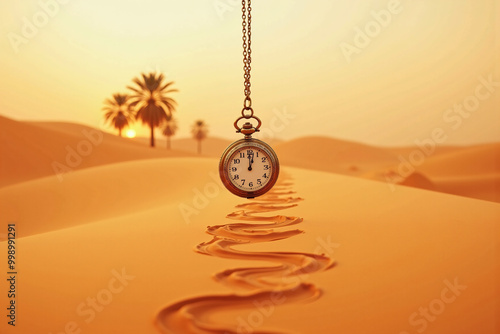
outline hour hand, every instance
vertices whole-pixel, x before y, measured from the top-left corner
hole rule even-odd
[[[253,156],[254,155],[248,155],[249,163],[249,165],[248,170],[250,171],[252,170]]]

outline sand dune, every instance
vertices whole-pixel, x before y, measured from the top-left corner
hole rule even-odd
[[[94,221],[145,210],[151,207],[155,207],[163,203],[173,205],[177,202],[177,198],[192,194],[192,189],[184,187],[186,174],[194,183],[203,180],[209,181],[218,178],[217,174],[210,175],[198,172],[213,166],[211,161],[199,158],[187,158],[181,162],[173,160],[166,166],[164,159],[141,160],[107,165],[77,171],[65,175],[62,183],[56,177],[47,177],[6,187],[0,188],[0,211],[6,221],[14,221],[22,223],[23,236],[32,235],[56,230]]]
[[[412,147],[387,148],[377,147],[323,137],[306,137],[286,142],[278,142],[274,146],[283,165],[360,177],[384,182],[390,186],[397,184],[492,201],[500,202],[499,188],[500,180],[500,144],[489,144],[467,147],[439,146],[432,153],[417,164],[410,163],[410,156],[420,149]],[[18,122],[0,116],[1,138],[3,144],[0,149],[3,158],[0,165],[0,187],[38,178],[49,176],[62,180],[67,172],[96,166],[124,161],[166,157],[196,156],[196,142],[189,138],[172,140],[172,150],[163,149],[165,141],[163,137],[157,138],[157,149],[149,149],[147,138],[125,139],[78,124],[59,122]],[[218,157],[231,141],[218,138],[207,138],[203,143],[203,157]]]
[[[19,274],[16,328],[1,322],[1,333],[220,333],[413,333],[496,334],[500,326],[498,301],[500,218],[500,204],[441,193],[432,190],[498,201],[499,177],[498,144],[446,149],[429,156],[408,174],[400,174],[401,158],[415,149],[385,149],[319,137],[303,138],[275,145],[283,167],[279,184],[269,194],[253,200],[239,199],[224,189],[217,175],[218,158],[202,158],[181,150],[151,149],[139,142],[117,137],[78,124],[18,122],[1,117],[0,211],[4,222],[16,223],[16,258]],[[215,154],[226,142],[217,139],[205,141],[207,155]],[[64,173],[56,175],[53,162],[68,165]],[[7,251],[6,234],[0,234],[0,246]],[[9,303],[4,292],[1,305]]]
[[[264,261],[276,263],[276,266],[253,267],[243,267],[222,271],[214,275],[215,280],[235,290],[243,289],[250,292],[242,294],[211,295],[187,299],[165,307],[157,315],[156,324],[162,333],[228,333],[235,330],[225,326],[202,320],[209,319],[210,314],[238,308],[252,308],[257,304],[276,303],[280,304],[313,301],[321,296],[321,289],[313,284],[304,282],[299,279],[305,275],[330,269],[334,263],[328,256],[310,253],[284,252],[252,252],[237,250],[233,246],[286,239],[304,233],[300,230],[275,231],[281,228],[299,224],[303,221],[299,217],[276,216],[262,216],[257,214],[296,207],[301,198],[276,195],[281,191],[289,189],[282,177],[280,185],[275,186],[271,192],[260,198],[260,202],[247,203],[237,206],[239,210],[228,215],[230,219],[244,222],[212,226],[206,232],[214,237],[211,241],[199,244],[196,249],[199,253],[212,256],[249,261]],[[256,333],[270,333],[269,329],[264,331],[258,330],[247,324],[239,324],[235,333],[251,332]]]
[[[415,172],[398,182],[399,185],[401,185],[419,188],[423,189],[434,190],[441,190],[441,187],[437,186],[435,182],[432,181],[424,175],[418,172]]]
[[[227,139],[219,138],[211,135],[202,141],[202,156],[209,157],[219,158],[227,147],[234,141],[240,139],[239,137],[235,136],[233,141]],[[197,142],[192,138],[183,138],[171,137],[171,148],[198,155],[197,150]],[[149,141],[149,138],[139,137],[132,140],[143,145],[148,145]],[[166,146],[166,137],[162,137],[158,139],[158,147],[162,148]],[[266,142],[272,145],[280,143],[282,141],[275,139]]]
[[[424,173],[438,177],[445,176],[457,176],[466,175],[464,176],[483,174],[491,174],[500,172],[500,143],[486,144],[477,146],[467,147],[449,153],[438,155],[433,155],[427,158],[423,164],[417,168]]]
[[[428,180],[433,184],[435,190],[458,195],[493,201],[500,202],[500,144],[485,144],[460,149],[456,149],[442,154],[428,156],[421,166],[416,166],[417,173],[427,176]],[[420,182],[415,186],[420,187],[426,182]]]
[[[432,182],[439,191],[451,194],[487,200],[491,201],[500,202],[500,173],[474,176],[448,177],[435,177]]]
[[[427,156],[416,147],[396,148],[384,148],[376,147],[321,137],[305,137],[276,145],[276,150],[282,163],[289,166],[331,172],[381,181],[390,185],[396,184],[414,187],[492,201],[500,202],[500,144],[487,144],[468,147],[438,147],[431,155]],[[424,158],[416,163],[412,163],[411,155],[417,152]]]
[[[397,157],[387,150],[362,144],[350,142],[324,137],[305,137],[278,144],[275,148],[282,164],[296,167],[344,174],[358,176],[364,173],[385,167],[397,163]]]
[[[496,288],[499,274],[497,245],[500,237],[500,204],[493,203],[395,185],[393,192],[383,183],[329,173],[290,168],[282,170],[294,180],[276,192],[276,197],[264,197],[251,201],[237,198],[224,190],[216,177],[217,159],[169,158],[125,162],[75,171],[61,184],[59,203],[73,210],[40,222],[54,204],[54,196],[33,195],[49,191],[49,179],[40,179],[2,189],[2,204],[12,190],[7,207],[17,207],[19,211],[32,211],[16,218],[19,236],[17,243],[22,281],[18,303],[22,314],[15,329],[0,324],[2,333],[59,333],[69,327],[91,333],[158,333],[175,328],[177,333],[200,332],[196,328],[205,328],[205,332],[235,333],[276,331],[290,333],[417,333],[425,327],[425,333],[470,333],[493,334],[500,325],[494,301],[500,297]],[[432,322],[421,314],[422,307],[430,313]],[[332,257],[337,263],[332,270],[320,270],[330,268]],[[100,183],[104,184],[100,195],[95,191]],[[35,198],[36,206],[27,208]],[[235,302],[228,309],[227,301]]]
[[[202,141],[202,156],[209,157],[220,157],[222,153],[225,149],[231,142],[230,140],[214,137],[208,137]],[[186,152],[198,155],[197,150],[197,143],[194,139],[190,138],[179,138],[171,137],[171,148],[177,150]],[[142,145],[148,145],[149,141],[149,138],[134,138],[133,140]],[[166,141],[165,137],[161,137],[158,141],[158,147],[162,148],[166,147]]]
[[[145,148],[127,139],[118,137],[83,125],[67,123],[29,123],[16,121],[0,116],[0,154],[2,158],[0,162],[0,187],[41,177],[50,176],[60,179],[64,177],[65,172],[106,164],[123,161],[174,156],[192,156],[192,154],[180,151],[154,150]]]
[[[464,148],[465,147],[461,146],[436,145],[432,153],[433,156],[436,156],[450,153],[454,152],[458,152],[464,149]],[[410,155],[417,147],[415,146],[401,146],[399,147],[384,147],[385,150],[387,150],[393,154],[398,156],[401,155],[406,157]]]

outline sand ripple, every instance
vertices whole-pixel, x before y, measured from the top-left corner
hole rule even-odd
[[[236,222],[221,225],[207,226],[207,233],[213,236],[211,240],[198,245],[195,250],[201,254],[234,259],[272,262],[272,266],[239,267],[225,270],[214,275],[215,280],[241,292],[229,294],[209,295],[182,300],[164,308],[157,314],[155,324],[161,333],[205,333],[210,334],[279,333],[264,329],[265,324],[239,323],[218,323],[211,319],[211,315],[222,312],[236,309],[249,310],[260,307],[265,312],[267,317],[271,316],[276,306],[288,303],[313,301],[321,296],[321,290],[313,284],[306,281],[309,274],[334,267],[334,261],[328,256],[310,253],[296,252],[255,252],[239,250],[237,246],[248,244],[274,241],[289,238],[305,232],[298,229],[280,229],[300,224],[303,219],[298,217],[279,215],[267,216],[261,214],[295,207],[302,199],[294,196],[293,183],[289,180],[282,180],[267,194],[259,198],[237,206],[235,211],[226,216]]]

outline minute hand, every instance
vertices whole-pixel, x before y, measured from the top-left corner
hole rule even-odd
[[[249,163],[249,165],[248,170],[250,171],[252,170],[253,156],[254,155],[248,155]]]

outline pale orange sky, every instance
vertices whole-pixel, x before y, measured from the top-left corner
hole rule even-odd
[[[498,6],[494,0],[412,0],[372,1],[341,0],[333,1],[253,0],[252,94],[256,115],[261,117],[268,134],[285,139],[316,134],[380,145],[407,145],[429,137],[434,128],[442,128],[447,138],[444,144],[469,144],[500,140],[500,87],[483,87],[479,77],[500,82],[498,33],[499,29]],[[113,93],[123,91],[132,78],[142,72],[157,70],[164,72],[180,91],[173,96],[179,103],[176,115],[179,125],[179,137],[188,136],[191,123],[198,118],[206,119],[212,135],[237,140],[232,124],[239,115],[243,98],[240,2],[232,0],[152,1],[128,1],[66,0],[64,5],[55,0],[23,1],[5,0],[0,3],[2,65],[0,69],[0,114],[20,120],[56,120],[78,122],[102,128],[102,101]],[[367,45],[355,44],[356,33],[368,27],[371,36]],[[479,102],[462,116],[450,110],[456,104],[471,103]],[[383,26],[375,20],[372,11],[378,12],[394,10]],[[347,58],[341,50],[348,44],[358,48],[356,53]],[[40,24],[36,31],[23,30],[26,20]],[[275,114],[285,112],[295,117],[283,123]],[[13,47],[13,35],[25,38],[21,44]],[[145,135],[146,131],[137,123],[134,128]],[[225,6],[226,11],[218,12],[215,5]],[[44,13],[43,3],[48,4],[49,15]]]

